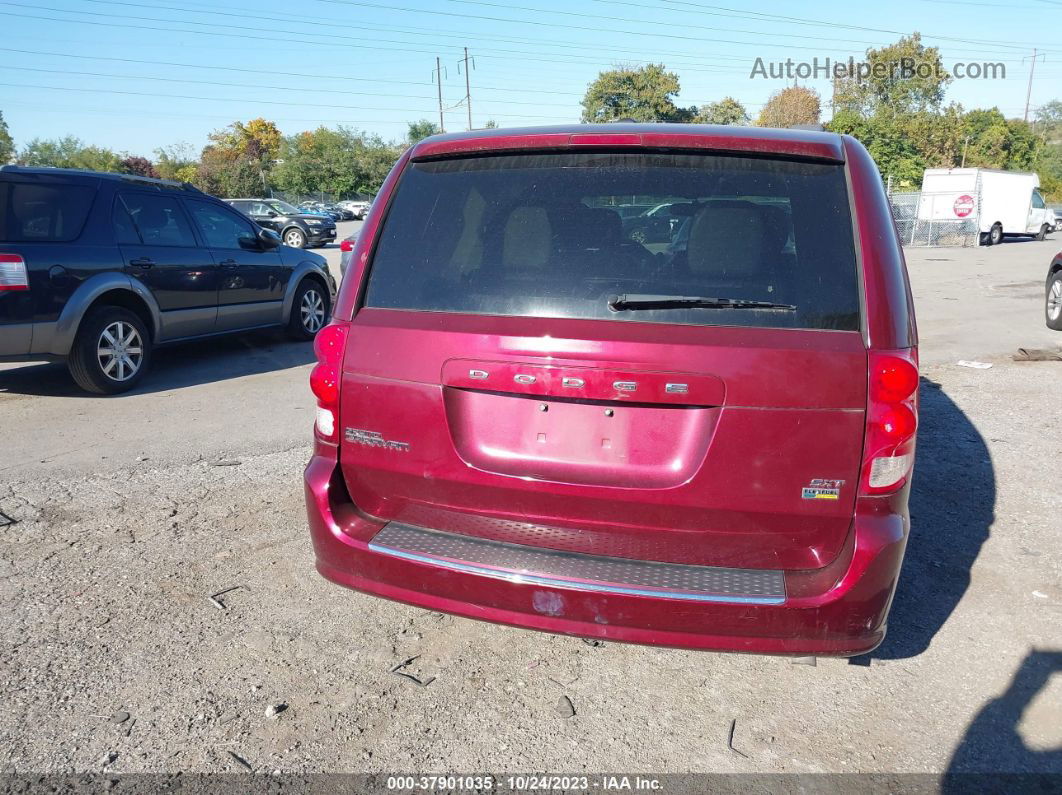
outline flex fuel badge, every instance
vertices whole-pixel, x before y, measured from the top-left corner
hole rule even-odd
[[[844,485],[844,480],[813,479],[808,485],[802,489],[802,499],[809,500],[814,499],[835,500],[839,500],[840,488]]]

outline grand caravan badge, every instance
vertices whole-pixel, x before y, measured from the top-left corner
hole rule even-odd
[[[376,447],[403,452],[408,452],[410,448],[409,443],[389,440],[384,439],[381,433],[374,431],[370,431],[346,427],[345,434],[346,441],[372,447]]]
[[[837,500],[839,499],[840,490],[845,481],[843,480],[813,479],[808,485],[802,489],[802,499],[809,500],[814,499]]]

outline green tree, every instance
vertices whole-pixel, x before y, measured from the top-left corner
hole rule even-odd
[[[1036,110],[1035,117],[1035,122],[1038,128],[1045,130],[1049,134],[1053,133],[1057,134],[1062,127],[1062,101],[1056,99],[1048,102],[1042,105]]]
[[[1038,161],[1043,143],[1041,138],[1036,135],[1031,124],[1019,119],[1013,119],[1007,121],[1008,137],[1004,167],[1009,170],[1027,171],[1033,169]]]
[[[622,67],[602,72],[589,86],[581,103],[583,108],[582,122],[607,122],[625,119],[643,122],[648,121],[690,121],[696,111],[677,107],[673,101],[680,91],[679,79],[675,73],[665,71],[663,64],[649,64],[640,68]]]
[[[0,114],[0,165],[8,164],[13,158],[15,153],[15,146],[7,124],[3,117],[2,111]]]
[[[159,176],[164,179],[187,181],[194,180],[197,162],[192,147],[184,142],[158,148],[154,152],[156,158],[155,169]]]
[[[881,114],[874,117],[881,127],[892,127],[919,152],[920,159],[925,168],[947,168],[959,165],[961,161],[963,116],[963,110],[960,105],[952,104],[938,112],[924,111],[896,116]]]
[[[437,124],[426,119],[408,123],[407,141],[409,145],[415,144],[427,137],[440,133],[440,129]]]
[[[1006,160],[1009,131],[1006,118],[997,108],[971,110],[963,118],[962,131],[966,153],[965,163],[969,167],[1003,168]]]
[[[884,178],[891,177],[895,188],[913,190],[920,186],[925,164],[924,157],[902,128],[886,116],[865,117],[855,110],[842,110],[837,112],[826,126],[830,131],[853,136],[866,146]]]
[[[349,196],[375,193],[397,158],[400,148],[384,143],[382,139],[343,127],[335,128],[321,127],[286,138],[283,143],[281,163],[272,174],[276,187],[283,191],[295,194],[309,194],[322,192],[335,196]]]
[[[201,159],[196,168],[196,172],[191,182],[205,192],[220,197],[250,197],[262,195],[267,190],[259,163],[247,155],[231,152],[219,147],[207,146],[203,151]]]
[[[785,128],[800,124],[816,124],[820,122],[821,104],[817,91],[800,86],[793,86],[774,93],[762,109],[756,122],[757,126]]]
[[[717,102],[710,103],[701,106],[692,120],[697,123],[725,125],[746,125],[750,123],[751,118],[746,109],[740,102],[733,98],[728,96]]]
[[[210,143],[202,150],[194,183],[206,192],[225,197],[260,195],[269,192],[269,176],[281,148],[282,136],[274,123],[258,117],[246,123],[238,121],[209,135]]]
[[[946,87],[953,80],[942,64],[939,49],[922,45],[920,34],[916,32],[909,36],[902,37],[895,43],[881,48],[866,50],[864,70],[835,79],[833,104],[835,111],[841,109],[853,110],[867,116],[882,112],[905,114],[939,109],[943,101]]]
[[[82,169],[95,171],[118,172],[120,167],[120,157],[110,150],[101,147],[86,145],[74,135],[56,139],[33,139],[25,145],[18,155],[18,162],[23,165]]]

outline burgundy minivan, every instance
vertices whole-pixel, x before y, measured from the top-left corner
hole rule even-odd
[[[908,533],[908,496],[916,434],[918,377],[915,321],[904,260],[878,172],[864,147],[852,138],[819,132],[707,126],[616,124],[470,132],[431,137],[408,149],[391,172],[357,240],[330,324],[317,337],[315,452],[304,474],[309,520],[319,573],[336,583],[364,592],[458,615],[573,635],[689,648],[805,655],[857,655],[882,641]]]

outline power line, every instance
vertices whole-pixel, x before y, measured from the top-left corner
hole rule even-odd
[[[32,103],[5,101],[5,109],[19,107],[49,112],[64,113],[74,111],[78,113],[95,114],[110,116],[128,116],[134,118],[143,118],[143,109],[137,108],[127,110],[74,107],[69,106],[57,107],[53,105],[39,105]],[[355,128],[360,124],[383,124],[404,125],[409,124],[407,120],[360,119],[356,121],[352,120],[335,119],[276,117],[271,121],[307,124],[324,124],[347,125]],[[162,111],[152,111],[152,117],[192,118],[231,121],[233,116],[219,114],[215,115],[180,112],[181,113],[170,113]]]
[[[145,80],[198,85],[206,85],[224,87],[263,88],[262,84],[198,80],[183,78],[170,78],[153,76],[92,72],[72,70],[61,70],[5,65],[0,64],[0,69],[37,72],[51,74],[111,78],[129,80]],[[347,95],[379,96],[408,99],[436,99],[431,95],[418,95],[398,94],[391,92],[367,92],[342,89],[307,88],[292,86],[281,86],[270,84],[268,90],[293,91],[304,93],[325,93]],[[555,107],[572,108],[572,103],[545,103],[525,101],[511,101],[515,104],[532,105],[539,107]],[[511,102],[508,100],[487,100],[487,102]]]
[[[125,63],[228,71],[253,74],[264,74],[293,77],[318,78],[318,74],[266,70],[254,68],[244,68],[227,66],[183,63],[175,62],[122,58],[110,56],[90,56],[44,51],[28,50],[4,47],[0,47],[0,51],[34,55],[91,60],[101,60]],[[377,78],[364,78],[333,74],[332,79],[340,80],[422,86],[433,86],[433,83]],[[538,93],[571,96],[582,96],[581,93],[556,91],[544,89],[520,88],[521,93]],[[480,90],[513,92],[513,87],[501,87],[479,86]]]
[[[375,8],[420,14],[427,14],[468,19],[484,20],[557,29],[564,29],[630,35],[641,37],[649,36],[686,41],[722,43],[741,45],[762,46],[762,42],[735,41],[729,38],[709,38],[701,36],[690,36],[672,33],[657,33],[644,30],[634,31],[583,25],[564,25],[559,23],[475,14],[393,6],[359,0],[314,0],[320,2],[341,5]],[[585,15],[594,18],[612,21],[629,21],[640,25],[647,24],[661,24],[672,30],[675,26],[671,23],[662,23],[644,20],[635,20],[605,16]],[[791,49],[819,50],[819,47],[804,47],[797,45],[786,45]],[[572,14],[541,9],[531,9],[537,13]],[[755,35],[767,35],[782,36],[787,34],[768,34],[758,31]],[[457,3],[465,0],[452,0]],[[715,31],[719,28],[708,28]]]
[[[787,24],[845,29],[905,36],[910,34],[904,31],[856,25],[775,14],[764,12],[755,12],[683,0],[661,0],[669,6],[686,6],[701,9],[713,9],[699,12],[716,16],[733,17],[755,20],[783,22]],[[1028,42],[971,39],[940,34],[920,33],[925,38],[938,39],[982,46],[1000,45],[1024,50],[1029,46]],[[618,4],[621,0],[593,0],[597,2]],[[672,8],[668,10],[682,10]]]
[[[360,0],[314,0],[318,2],[414,13],[419,15],[428,14],[462,18],[480,19],[508,23],[564,29],[627,34],[641,37],[650,36],[673,39],[720,42],[738,45],[762,46],[763,42],[743,42],[730,39],[714,39],[697,36],[687,36],[676,34],[655,33],[643,30],[635,31],[574,25],[563,25],[558,23],[446,11],[423,9],[388,5]],[[449,0],[455,2],[498,7],[508,9],[523,9],[538,14],[556,14],[587,17],[601,20],[631,22],[641,25],[661,25],[674,30],[676,23],[600,15],[590,15],[571,12],[490,3],[485,0]],[[776,20],[788,23],[817,24],[799,18],[774,15]],[[954,38],[954,40],[982,47],[1000,42]],[[751,35],[792,37],[796,34],[769,33],[764,31],[750,31]],[[690,25],[682,25],[683,28],[701,28],[714,31],[723,30],[717,27]],[[788,49],[818,50],[821,48],[795,45],[786,45]],[[1015,42],[1004,46],[1023,49],[1028,45]],[[905,35],[901,32],[877,29],[876,32]],[[884,46],[877,42],[862,42],[878,46]],[[773,15],[759,14],[766,18]]]
[[[9,88],[30,88],[44,90],[99,93],[169,99],[186,99],[200,101],[214,101],[287,106],[329,108],[345,110],[362,110],[392,112],[402,112],[406,110],[416,113],[430,112],[424,110],[324,104],[226,97],[209,97],[174,94],[160,94],[112,89],[103,89],[45,85],[0,83],[0,85]],[[500,118],[531,119],[535,120],[556,119],[561,117],[520,114],[497,114]]]
[[[295,39],[272,36],[250,36],[245,33],[236,34],[216,31],[179,29],[111,22],[96,22],[89,20],[56,18],[2,11],[0,14],[17,17],[108,27],[121,27],[139,30],[151,30],[175,33],[233,38],[248,38],[266,41],[276,41],[307,45],[341,47],[347,46],[336,39],[358,42],[361,49],[370,49],[431,54],[434,50],[379,45],[399,45],[418,44],[414,42],[374,38],[368,40],[380,44],[364,44],[365,39],[349,36],[332,36],[319,40],[324,35],[292,31],[291,35],[317,37],[311,40]],[[70,14],[79,14],[110,19],[120,19],[211,27],[217,27],[213,23],[139,16],[88,11],[77,11],[4,0],[0,0],[0,5]],[[549,63],[566,62],[590,66],[600,64],[600,59],[588,56],[580,61],[580,56],[542,55],[537,51],[494,49],[506,56],[485,54],[484,57],[500,58],[518,54],[521,59]],[[233,25],[225,25],[227,29],[264,33],[269,30],[256,27]],[[719,66],[708,66],[700,67],[686,66],[686,70],[711,72],[725,69]],[[457,45],[442,45],[456,48]]]
[[[613,56],[617,53],[634,53],[645,56],[645,52],[612,47],[595,47],[579,42],[560,40],[547,40],[523,37],[516,38],[481,35],[462,31],[445,31],[407,26],[384,26],[357,20],[358,28],[400,33],[404,35],[429,36],[435,45],[439,36],[451,38],[472,39],[537,46],[571,47],[581,51],[596,50]],[[121,0],[86,0],[99,4],[139,7],[155,10],[167,10],[212,15],[220,15],[246,18],[246,13],[233,13],[217,11],[212,8],[202,10],[162,5],[152,5]],[[241,9],[254,15],[255,19],[307,25],[319,30],[320,24],[279,17],[263,16],[255,9]],[[716,62],[701,55],[678,53],[670,50],[665,54],[661,53],[660,57],[693,59],[707,63]],[[747,62],[745,56],[713,54],[714,58]],[[518,52],[506,50],[494,50],[498,52]],[[200,5],[194,2],[190,2],[186,4]],[[71,11],[67,13],[82,13]]]

